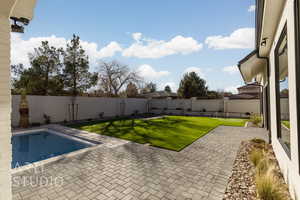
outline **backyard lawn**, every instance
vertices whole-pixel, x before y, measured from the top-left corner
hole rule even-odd
[[[79,124],[73,125],[69,127],[96,133],[128,140],[143,144],[148,143],[153,146],[159,147],[171,150],[179,151],[206,134],[213,129],[220,125],[231,126],[244,126],[246,120],[242,119],[225,119],[219,118],[197,117],[173,116],[169,116],[167,117],[148,120],[136,119],[114,120],[113,121]]]

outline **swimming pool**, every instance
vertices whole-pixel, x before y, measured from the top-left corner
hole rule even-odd
[[[50,130],[38,130],[34,131],[26,132],[22,133],[14,134],[12,138],[12,152],[13,156],[12,163],[12,168],[16,168],[39,161],[45,160],[54,157],[89,147],[93,146],[93,144],[84,140],[73,137],[60,133]]]

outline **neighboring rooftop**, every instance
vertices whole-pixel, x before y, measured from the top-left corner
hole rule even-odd
[[[141,97],[148,98],[168,98],[166,97],[176,98],[178,97],[176,93],[169,92],[163,91],[157,91],[155,92],[142,94],[138,95]]]
[[[261,88],[261,86],[257,83],[249,83],[251,84],[247,84],[238,88],[237,87],[238,93],[239,94],[232,95],[228,98],[233,99],[256,99],[260,98]]]

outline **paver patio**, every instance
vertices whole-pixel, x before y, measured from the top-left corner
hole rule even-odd
[[[190,145],[180,152],[171,151],[143,145],[101,135],[79,133],[83,137],[88,137],[103,142],[100,147],[91,151],[72,157],[67,158],[58,162],[49,165],[44,168],[43,172],[35,173],[31,170],[19,173],[13,175],[13,179],[24,177],[32,177],[33,180],[41,180],[42,178],[49,180],[56,177],[62,177],[63,182],[56,185],[37,186],[28,184],[24,186],[14,184],[13,189],[14,200],[99,200],[110,199],[127,200],[132,199],[141,200],[145,199],[152,200],[158,200],[162,199],[167,200],[221,200],[223,196],[236,154],[242,140],[247,140],[256,137],[267,139],[267,134],[265,130],[257,128],[231,127],[220,126]],[[64,129],[57,126],[56,129]],[[59,130],[66,132],[68,130]]]

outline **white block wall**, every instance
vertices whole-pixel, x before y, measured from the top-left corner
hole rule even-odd
[[[124,115],[129,115],[133,114],[137,109],[139,113],[145,113],[147,110],[147,99],[121,98],[108,98],[86,97],[76,97],[75,104],[75,110],[77,110],[77,104],[78,106],[77,120],[88,119],[92,119],[99,118],[99,114],[103,111],[105,117],[120,115],[121,117],[122,113],[122,106],[124,106]],[[71,107],[72,97],[64,96],[32,96],[28,95],[27,98],[29,105],[29,112],[30,122],[33,123],[37,122],[40,123],[44,123],[43,115],[45,114],[51,117],[51,122],[61,122],[67,120],[68,121],[72,119],[71,112]],[[19,122],[19,111],[20,95],[14,95],[12,99],[13,110],[12,111],[12,122],[13,126],[18,126]]]
[[[247,112],[256,114],[260,113],[260,100],[258,99],[254,99],[252,100],[227,100],[224,102],[225,112],[241,113],[245,113]]]
[[[217,112],[221,111],[222,112],[241,113],[245,113],[247,112],[256,114],[260,113],[260,100],[257,99],[253,100],[230,100],[216,99],[194,100],[188,99],[182,100],[178,100],[154,99],[152,100],[151,101],[151,106],[152,108],[156,108],[158,110],[163,110],[164,108],[168,108],[168,110],[174,110],[177,108],[184,108],[185,110],[190,109],[194,111],[202,112],[204,108],[207,112]]]

